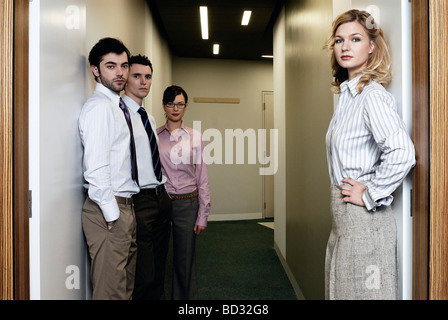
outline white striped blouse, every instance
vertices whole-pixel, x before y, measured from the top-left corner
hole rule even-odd
[[[394,97],[379,84],[373,80],[360,94],[356,89],[360,76],[350,81],[345,81],[341,86],[337,108],[330,123],[326,138],[327,158],[331,183],[337,185],[342,185],[341,179],[351,178],[364,184],[367,188],[363,195],[363,200],[368,210],[375,210],[378,206],[391,204],[393,200],[392,194],[402,182],[415,164],[415,150],[404,123],[397,112],[397,106]]]

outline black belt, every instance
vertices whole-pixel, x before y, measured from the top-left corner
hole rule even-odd
[[[165,190],[165,186],[163,184],[154,188],[146,189],[140,189],[140,191],[139,193],[143,195],[150,195],[154,194],[158,195],[162,194]]]

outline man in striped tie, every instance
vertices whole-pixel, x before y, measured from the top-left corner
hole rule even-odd
[[[137,158],[138,176],[140,192],[133,197],[137,228],[137,240],[138,250],[133,300],[157,300],[165,298],[164,287],[165,269],[170,237],[171,200],[164,186],[167,178],[162,174],[158,148],[158,138],[155,133],[156,125],[154,117],[146,112],[142,100],[148,95],[152,82],[152,64],[146,56],[138,55],[129,58],[129,75],[124,94],[122,98],[130,112],[134,134]]]

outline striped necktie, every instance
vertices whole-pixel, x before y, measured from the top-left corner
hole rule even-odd
[[[149,139],[150,146],[152,155],[153,167],[154,172],[156,177],[159,182],[162,180],[162,173],[159,152],[157,142],[154,132],[149,121],[147,113],[143,107],[141,107],[138,111],[141,116],[142,121]]]
[[[131,170],[132,178],[139,186],[138,176],[138,172],[136,154],[135,143],[131,120],[130,117],[129,111],[123,100],[120,97],[120,104],[119,102],[120,107],[124,113],[125,117],[130,133],[130,139],[131,161]]]

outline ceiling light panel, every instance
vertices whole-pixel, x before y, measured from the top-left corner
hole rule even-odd
[[[250,19],[252,11],[244,11],[242,20],[241,25],[246,26],[249,24]]]
[[[201,27],[202,39],[206,40],[209,38],[208,21],[208,8],[205,6],[200,6],[200,13]]]
[[[214,44],[213,47],[213,54],[217,55],[219,54],[220,46],[219,44]]]

